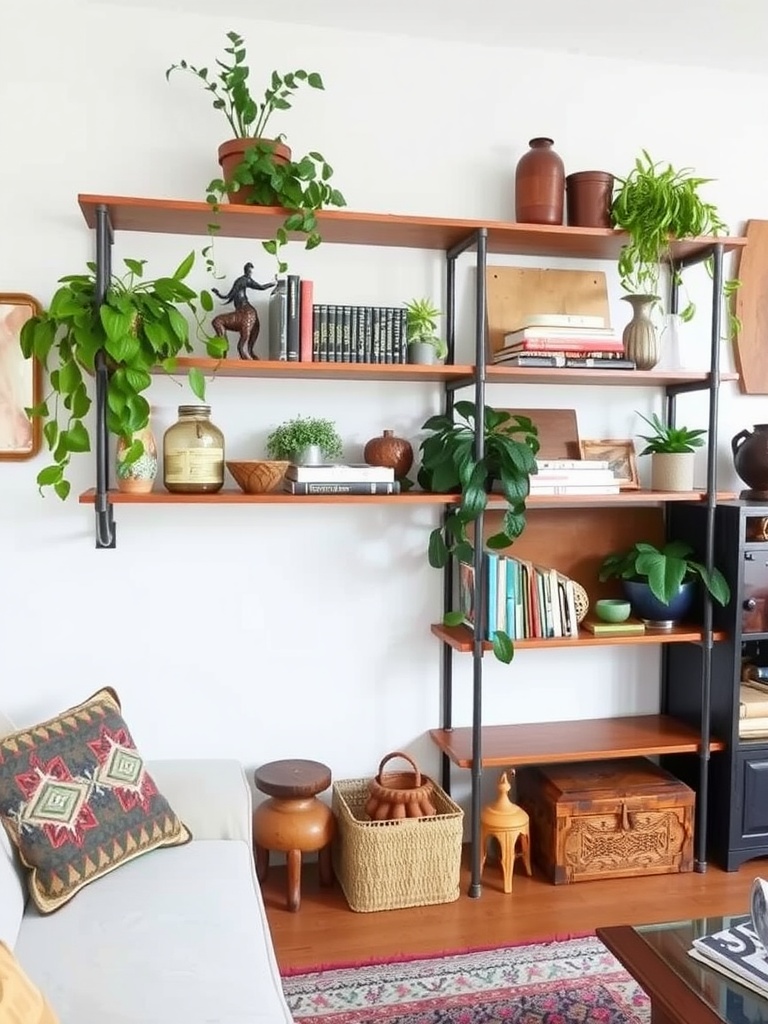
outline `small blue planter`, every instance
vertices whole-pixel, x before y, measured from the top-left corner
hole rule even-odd
[[[633,614],[648,624],[660,628],[669,628],[677,622],[686,618],[691,613],[696,595],[697,581],[689,581],[682,584],[676,596],[666,605],[654,596],[646,582],[623,580],[622,584],[625,595],[632,605]]]

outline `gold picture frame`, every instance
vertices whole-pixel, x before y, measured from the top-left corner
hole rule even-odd
[[[637,466],[635,446],[633,439],[601,439],[599,440],[580,440],[580,446],[581,458],[585,460],[604,460],[609,462],[615,476],[619,483],[620,490],[637,490],[640,486]]]
[[[41,306],[32,296],[22,293],[0,293],[0,460],[24,460],[34,457],[41,448],[41,426],[39,417],[30,421],[24,409],[39,404],[41,393],[41,367],[37,359],[24,359],[20,344],[20,331],[25,322],[41,312]]]

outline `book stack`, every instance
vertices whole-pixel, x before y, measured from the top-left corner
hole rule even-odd
[[[333,463],[309,466],[290,463],[284,476],[283,491],[290,494],[301,495],[337,494],[342,495],[376,495],[400,493],[400,484],[395,478],[392,467],[381,467],[364,464],[347,464]]]
[[[552,459],[554,460],[537,460],[538,472],[530,477],[530,495],[602,495],[619,493],[620,486],[607,460]]]
[[[625,358],[622,341],[605,322],[604,318],[599,316],[560,314],[538,314],[528,316],[524,322],[504,335],[504,346],[493,355],[494,364],[506,366],[627,369],[635,369],[635,361]]]

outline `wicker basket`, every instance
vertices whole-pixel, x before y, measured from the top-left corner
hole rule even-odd
[[[370,794],[370,779],[339,780],[333,784],[332,807],[337,819],[337,835],[333,845],[334,870],[350,907],[353,911],[368,912],[451,902],[459,898],[463,815],[461,808],[435,783],[431,796],[437,812],[436,816],[388,821],[370,821],[364,809]]]

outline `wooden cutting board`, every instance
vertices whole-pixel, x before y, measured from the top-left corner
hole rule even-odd
[[[736,290],[735,312],[741,323],[741,329],[734,341],[734,352],[737,369],[740,375],[740,387],[743,394],[768,394],[768,220],[748,220],[746,228],[747,246],[741,250],[736,275],[742,286]]]

